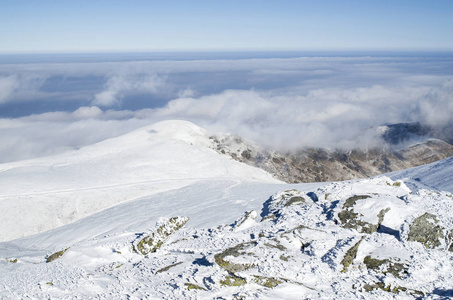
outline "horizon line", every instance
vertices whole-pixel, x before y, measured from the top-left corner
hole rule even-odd
[[[453,49],[435,49],[429,48],[407,49],[398,48],[390,49],[376,49],[370,48],[354,49],[349,49],[155,49],[145,50],[147,49],[139,50],[114,50],[116,49],[108,50],[67,50],[60,51],[56,50],[42,51],[0,51],[0,55],[39,55],[54,54],[58,55],[91,54],[137,54],[170,53],[305,53],[355,53],[353,52],[362,53],[372,52],[377,53],[453,53]]]

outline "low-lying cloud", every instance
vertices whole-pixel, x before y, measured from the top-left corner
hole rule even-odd
[[[43,94],[39,89],[43,83],[46,79],[44,76],[32,74],[20,74],[2,75],[0,72],[0,105],[8,102],[17,101],[28,98],[32,94]]]
[[[418,122],[442,129],[451,128],[452,122],[450,115],[453,111],[450,98],[451,92],[450,80],[436,88],[424,87],[411,87],[391,88],[380,86],[373,86],[366,88],[340,90],[336,89],[315,90],[303,96],[284,96],[254,91],[243,91],[231,90],[215,95],[198,98],[184,98],[170,101],[166,107],[150,112],[150,117],[169,118],[184,118],[218,130],[228,131],[281,150],[310,146],[323,147],[375,147],[381,142],[363,134],[368,127],[403,122]]]
[[[15,76],[3,76],[5,77],[0,77],[0,103],[6,102],[7,100],[11,98],[11,96],[18,87],[18,84],[16,79]]]
[[[165,82],[165,78],[154,75],[146,74],[134,74],[132,75],[115,75],[110,77],[105,85],[105,90],[95,95],[92,104],[105,107],[118,106],[125,95],[142,93],[151,94],[155,93],[159,88],[163,86]]]
[[[302,147],[370,148],[381,144],[368,128],[375,126],[404,122],[419,122],[432,126],[446,137],[453,138],[453,100],[453,58],[407,57],[372,58],[368,57],[343,57],[327,58],[304,57],[283,59],[250,59],[191,61],[159,61],[65,64],[0,65],[0,109],[7,107],[13,112],[32,104],[45,102],[47,106],[39,107],[42,111],[18,117],[7,115],[0,120],[0,161],[4,162],[53,154],[87,145],[128,132],[133,129],[166,119],[186,119],[204,127],[213,133],[230,132],[278,150],[293,150]],[[66,103],[73,103],[64,109]]]

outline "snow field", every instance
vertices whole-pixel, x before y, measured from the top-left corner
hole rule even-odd
[[[185,121],[168,121],[152,125],[123,136],[60,155],[0,165],[0,210],[2,217],[0,252],[0,298],[11,299],[242,299],[383,299],[444,298],[453,296],[453,232],[452,159],[447,159],[433,164],[370,179],[331,183],[283,184],[263,171],[231,160],[210,149],[212,142],[201,128]],[[174,216],[190,218],[183,227],[171,225]],[[145,255],[137,250],[140,243],[150,243],[143,248],[154,249]]]

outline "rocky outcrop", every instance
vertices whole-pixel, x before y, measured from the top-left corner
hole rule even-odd
[[[341,262],[342,266],[343,264],[343,268],[342,272],[346,272],[348,269],[348,268],[353,262],[357,255],[358,249],[363,239],[363,237],[349,249],[348,250],[344,256]]]
[[[415,241],[423,244],[426,248],[433,249],[441,246],[443,240],[445,239],[444,234],[444,229],[438,224],[438,220],[436,216],[429,213],[425,213],[414,220],[410,228],[407,240],[410,241]]]
[[[430,163],[453,156],[453,145],[438,139],[431,139],[402,148],[393,150],[389,147],[362,150],[358,149],[350,150],[315,148],[305,148],[298,151],[288,152],[273,151],[264,149],[250,142],[246,142],[242,139],[234,135],[225,135],[221,137],[212,136],[212,147],[221,154],[227,155],[236,160],[262,169],[272,174],[274,177],[289,183],[312,182],[322,182],[339,181],[360,178],[365,178],[385,173],[414,167]]]
[[[144,255],[155,252],[159,249],[168,238],[168,237],[181,228],[185,225],[190,218],[184,217],[172,217],[165,221],[153,232],[145,237],[140,239],[134,243],[133,248],[135,252]]]
[[[59,251],[58,251],[46,257],[46,262],[49,263],[63,256],[70,248],[69,247],[63,250]]]
[[[378,220],[376,224],[370,223],[362,219],[360,214],[355,212],[353,208],[357,201],[366,199],[372,197],[367,195],[356,195],[347,199],[343,206],[343,210],[338,213],[338,218],[340,219],[342,227],[347,228],[352,228],[358,230],[359,232],[366,233],[370,234],[377,231],[385,215],[390,209],[390,208],[381,209],[377,214]]]

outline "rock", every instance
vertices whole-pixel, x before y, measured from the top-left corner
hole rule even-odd
[[[283,192],[275,194],[269,199],[264,203],[263,208],[261,213],[262,221],[267,220],[272,220],[276,219],[280,216],[282,209],[295,205],[308,205],[314,203],[311,199],[305,196],[301,191],[294,189],[290,190],[287,190]]]
[[[246,270],[255,266],[253,264],[243,263],[236,263],[232,262],[227,259],[228,256],[237,257],[244,255],[247,255],[246,249],[252,246],[254,246],[257,244],[254,242],[250,242],[246,243],[242,243],[235,246],[227,249],[222,252],[215,255],[214,257],[217,264],[228,272],[233,273]]]
[[[346,272],[348,268],[352,263],[355,258],[356,258],[358,249],[364,237],[362,237],[358,242],[347,251],[341,262],[342,266],[343,264],[343,268],[342,272]]]
[[[359,214],[354,211],[354,207],[357,201],[366,199],[371,198],[371,196],[365,195],[356,195],[351,197],[346,200],[343,206],[343,210],[338,213],[338,217],[340,220],[342,228],[349,228],[354,229],[362,233],[370,234],[377,231],[379,227],[382,222],[385,215],[391,208],[381,209],[377,214],[378,220],[378,224],[372,224],[363,220],[361,220]]]
[[[419,142],[402,148],[397,146],[395,151],[390,147],[375,148],[367,150],[355,149],[351,151],[339,149],[334,150],[321,148],[305,148],[289,152],[283,152],[268,150],[249,141],[244,141],[234,135],[226,135],[222,137],[212,137],[213,143],[212,148],[221,153],[246,164],[260,168],[270,173],[275,177],[288,183],[341,181],[353,179],[370,177],[384,173],[410,168],[447,158],[453,155],[453,145],[439,139],[430,139],[424,142]],[[413,125],[396,124],[393,128],[403,128],[412,130],[418,127]],[[398,137],[397,139],[387,139],[389,143],[405,141],[405,138]],[[394,132],[390,136],[395,137]]]
[[[378,281],[380,282],[375,282],[368,284],[363,285],[363,290],[367,292],[371,292],[371,291],[379,289],[384,291],[393,293],[398,294],[402,292],[416,297],[417,299],[420,297],[424,297],[425,295],[426,294],[418,290],[409,289],[401,286],[395,286],[387,285],[383,282]]]
[[[46,258],[46,262],[49,263],[61,257],[64,253],[70,249],[70,247],[69,247],[65,249],[52,254],[53,255],[51,255],[47,257]]]
[[[364,264],[366,265],[367,269],[372,270],[376,272],[384,274],[384,275],[391,274],[395,277],[400,279],[404,277],[408,274],[407,270],[408,268],[407,264],[402,264],[404,263],[397,262],[393,259],[381,259],[383,260],[373,258],[369,255],[364,258]]]
[[[248,150],[244,150],[241,154],[242,157],[247,160],[251,159],[251,152]]]
[[[156,274],[168,271],[170,269],[173,267],[174,267],[183,263],[184,262],[179,262],[172,264],[160,269],[154,273]]]
[[[453,252],[453,230],[451,230],[448,235],[447,238],[448,236],[448,241],[447,246],[449,243],[448,251]]]
[[[433,249],[441,246],[441,242],[444,238],[444,230],[441,226],[437,225],[438,223],[437,217],[434,214],[426,213],[421,216],[415,219],[410,228],[407,240],[410,241],[415,241],[420,243],[429,249]]]
[[[245,279],[234,275],[228,275],[230,276],[225,276],[224,279],[220,280],[220,284],[226,286],[241,286],[246,284],[247,283]]]
[[[189,219],[188,217],[172,217],[167,220],[162,225],[158,227],[156,231],[147,236],[134,245],[134,251],[143,255],[155,252],[159,249],[168,238],[168,237],[181,228],[186,224]]]
[[[280,280],[275,278],[269,277],[260,276],[254,275],[253,278],[254,278],[253,281],[258,284],[265,287],[269,288],[273,288],[277,286],[283,282],[283,281]]]
[[[188,290],[202,290],[207,291],[207,289],[199,286],[195,284],[189,283],[184,283],[184,284]]]
[[[254,210],[250,210],[252,211],[245,212],[243,216],[234,223],[232,227],[237,231],[247,227],[254,223],[258,215],[256,211]]]

